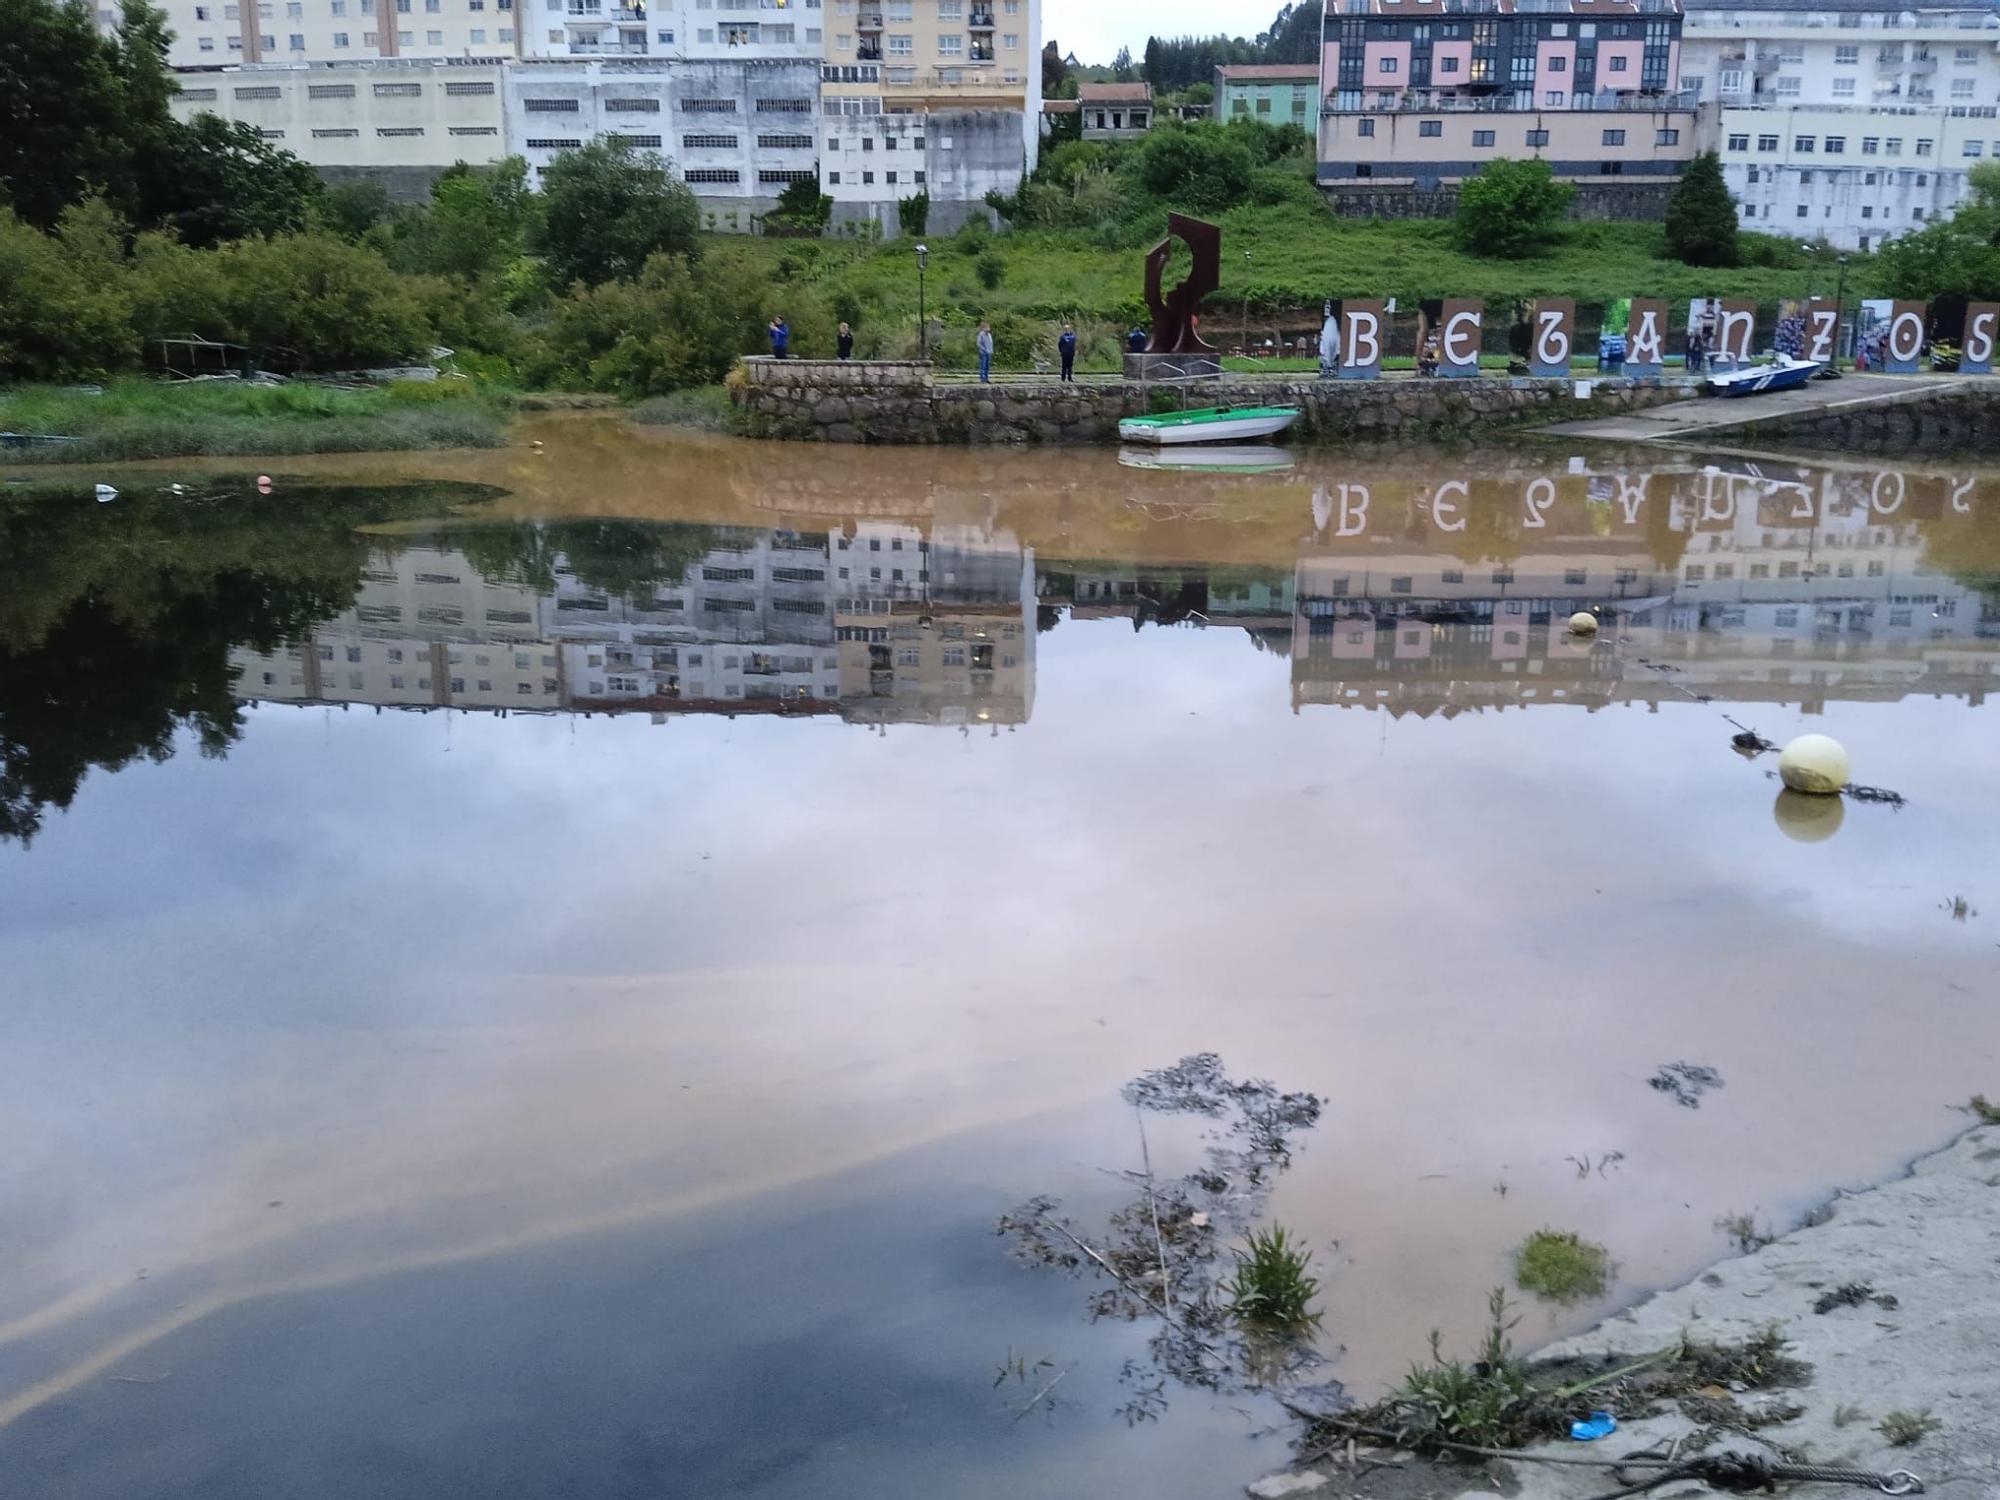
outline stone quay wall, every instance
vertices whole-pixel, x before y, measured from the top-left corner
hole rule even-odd
[[[2000,376],[1967,376],[1964,384],[1910,391],[1909,395],[1852,407],[1835,406],[1706,431],[1704,439],[1829,451],[1888,453],[1993,452],[2000,419]]]
[[[1546,379],[1519,377],[1289,381],[1221,379],[1182,387],[1130,382],[932,383],[928,366],[917,362],[843,362],[748,358],[730,376],[730,395],[747,431],[758,436],[832,442],[916,445],[1114,444],[1120,418],[1187,407],[1297,405],[1303,413],[1290,434],[1311,443],[1334,444],[1381,439],[1446,440],[1504,428],[1605,416],[1691,398],[1697,383],[1678,379],[1642,383],[1620,378]]]

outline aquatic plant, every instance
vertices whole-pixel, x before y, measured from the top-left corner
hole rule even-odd
[[[1737,1213],[1721,1216],[1715,1222],[1715,1227],[1730,1239],[1740,1253],[1749,1254],[1772,1242],[1775,1237],[1768,1230],[1760,1231],[1752,1213]]]
[[[1975,1115],[1983,1125],[2000,1125],[2000,1106],[1991,1102],[1982,1094],[1976,1094],[1969,1101],[1967,1107],[1970,1112]]]
[[[1312,1253],[1300,1250],[1280,1224],[1265,1230],[1252,1230],[1248,1237],[1249,1251],[1235,1250],[1236,1273],[1225,1288],[1231,1311],[1240,1321],[1270,1330],[1295,1335],[1317,1326],[1321,1315],[1310,1308],[1320,1283],[1306,1272]]]
[[[1603,1294],[1608,1284],[1613,1263],[1605,1247],[1585,1240],[1572,1231],[1536,1230],[1515,1253],[1516,1283],[1525,1290],[1557,1302],[1568,1303]]]
[[[1553,1434],[1555,1427],[1551,1409],[1534,1386],[1525,1367],[1513,1358],[1510,1334],[1516,1323],[1504,1289],[1495,1287],[1489,1296],[1487,1332],[1478,1358],[1468,1363],[1442,1357],[1442,1333],[1433,1330],[1429,1363],[1414,1366],[1401,1384],[1366,1415],[1369,1425],[1395,1434],[1400,1445],[1420,1449],[1442,1441],[1496,1447],[1521,1445]]]
[[[1891,1446],[1903,1447],[1916,1445],[1928,1434],[1941,1428],[1942,1423],[1931,1415],[1928,1407],[1913,1413],[1902,1410],[1895,1410],[1885,1414],[1876,1428]]]

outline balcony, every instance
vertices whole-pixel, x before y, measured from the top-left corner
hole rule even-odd
[[[967,62],[975,64],[991,63],[995,61],[996,55],[992,44],[989,42],[983,45],[975,43],[967,54]]]
[[[877,62],[882,61],[884,54],[881,45],[873,43],[863,43],[857,46],[856,55],[857,60],[866,62],[870,61]]]
[[[1911,59],[1906,70],[1913,77],[1932,75],[1937,71],[1938,61],[1935,57],[1923,56]]]
[[[981,30],[992,31],[995,27],[995,17],[992,11],[975,9],[971,14],[968,21],[969,28],[976,31]]]
[[[1405,91],[1385,103],[1376,90],[1344,90],[1330,97],[1320,112],[1323,116],[1347,113],[1368,114],[1421,113],[1536,113],[1562,111],[1668,112],[1696,110],[1698,99],[1694,93],[1636,93],[1627,91],[1566,95],[1563,104],[1543,105],[1532,91],[1479,94],[1435,93],[1417,90]]]
[[[878,10],[872,11],[862,10],[856,18],[856,30],[863,32],[881,32],[884,28],[884,13]]]

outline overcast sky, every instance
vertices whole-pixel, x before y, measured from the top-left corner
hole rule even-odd
[[[1141,55],[1148,35],[1205,35],[1226,30],[1229,34],[1254,36],[1269,26],[1282,0],[1253,0],[1248,6],[1220,7],[1211,0],[1094,0],[1085,4],[1043,5],[1043,38],[1057,41],[1065,54],[1073,52],[1084,62],[1109,62],[1120,45],[1130,46],[1135,57]]]

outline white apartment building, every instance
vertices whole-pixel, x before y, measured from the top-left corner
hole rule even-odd
[[[533,20],[524,15],[524,57],[641,56],[699,59],[819,60],[822,52],[822,0],[608,0],[520,0]]]
[[[1843,249],[1865,249],[1947,212],[1965,197],[1967,169],[1991,151],[2000,110],[2000,6],[1903,7],[1877,0],[1690,0],[1682,27],[1682,87],[1721,109],[1724,172],[1746,228],[1826,240]],[[1864,160],[1859,143],[1873,140],[1877,150]]]
[[[536,180],[557,154],[604,135],[662,156],[689,185],[703,205],[711,229],[748,231],[752,216],[770,209],[789,183],[817,179],[817,64],[810,59],[682,60],[596,57],[564,62],[525,63],[505,70],[503,107],[508,149],[526,159]]]
[[[992,218],[984,196],[989,191],[1014,192],[1024,172],[1021,144],[1022,115],[1016,110],[949,109],[917,114],[827,114],[821,121],[820,175],[822,192],[834,200],[834,230],[850,224],[870,224],[885,239],[899,234],[898,201],[924,191],[932,199],[926,233],[949,234],[974,215]]]
[[[398,58],[495,60],[519,55],[520,37],[513,0],[158,0],[173,34],[167,59],[174,68],[203,68],[236,63],[308,63]],[[116,9],[98,8],[99,25],[108,30],[117,23]]]
[[[261,134],[336,179],[347,171],[367,171],[392,183],[408,173],[407,195],[423,193],[437,170],[459,160],[482,165],[507,155],[499,63],[407,59],[335,64],[249,64],[184,75],[172,110],[183,121],[203,112],[255,126]]]

